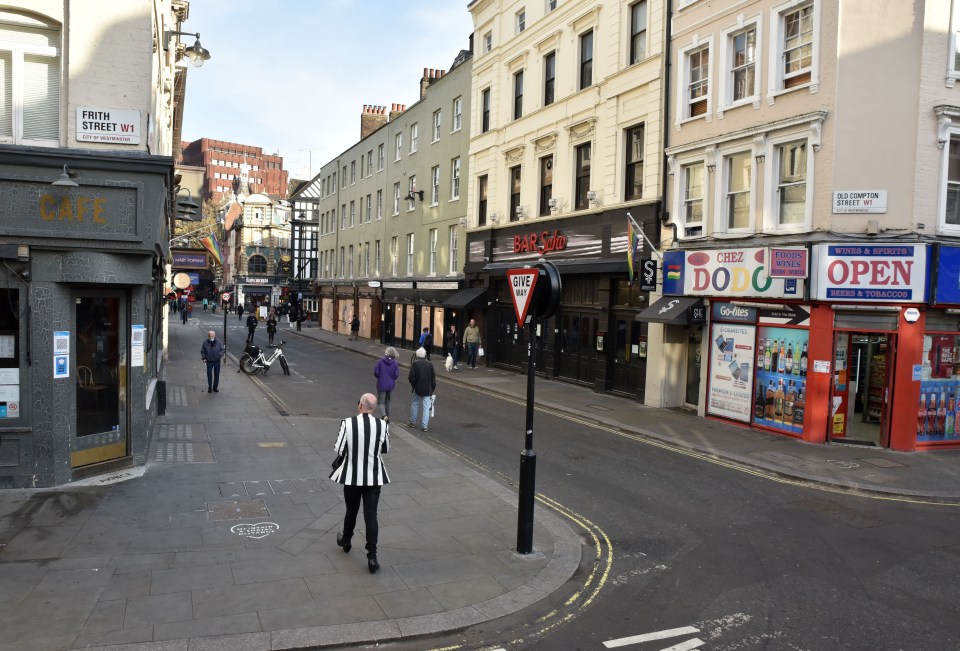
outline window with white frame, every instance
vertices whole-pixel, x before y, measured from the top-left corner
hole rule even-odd
[[[413,194],[417,191],[416,182],[416,175],[411,175],[408,179],[407,211],[412,211],[415,207],[415,194]]]
[[[345,164],[342,169],[341,180],[341,189],[343,189],[347,187],[347,167]]]
[[[370,243],[365,241],[364,246],[364,256],[363,273],[363,277],[370,277]]]
[[[61,38],[59,26],[20,13],[0,12],[0,142],[18,144],[49,146],[59,145],[61,56],[60,45]]]
[[[594,35],[594,31],[592,29],[580,35],[579,40],[580,49],[579,54],[578,91],[591,86],[593,81]]]
[[[704,234],[703,229],[704,208],[703,204],[704,192],[704,166],[703,161],[683,166],[682,173],[683,211],[682,209],[683,231],[684,237],[696,237]]]
[[[372,214],[372,195],[369,193],[366,197],[366,221],[367,223],[371,222]]]
[[[452,133],[460,130],[462,126],[462,97],[458,97],[453,100],[453,116]]]
[[[546,0],[546,13],[552,12],[552,11],[556,9],[558,0]]]
[[[348,248],[348,261],[349,268],[348,277],[353,279],[354,275],[354,245],[350,244]]]
[[[807,178],[808,174],[807,143],[805,139],[781,144],[776,149],[777,161],[777,198],[776,213],[778,226],[792,226],[804,224],[807,220]]]
[[[705,115],[708,107],[709,77],[709,46],[704,46],[688,52],[686,56],[687,89],[686,108],[686,117],[695,117]]]
[[[341,231],[346,230],[347,226],[346,225],[347,208],[346,204],[341,204],[341,224],[340,229]]]
[[[433,142],[439,141],[440,137],[441,123],[442,117],[440,108],[433,113]]]
[[[490,128],[491,95],[491,88],[486,88],[481,91],[481,108],[482,112],[481,125],[481,133],[486,133]]]
[[[943,224],[952,230],[960,225],[960,133],[956,133],[951,136],[949,143],[945,146],[946,164],[946,195],[943,203],[944,207]]]
[[[382,219],[383,213],[383,193],[382,189],[378,189],[376,194],[377,200],[376,215],[376,219],[378,220]]]
[[[629,63],[632,65],[642,60],[646,55],[647,19],[647,4],[646,0],[641,0],[629,6],[630,18],[630,42]]]
[[[398,236],[393,236],[391,240],[391,247],[390,251],[391,257],[391,275],[395,278],[398,274],[398,254],[399,240]]]
[[[375,240],[374,263],[374,272],[376,277],[380,277],[381,273],[381,240]]]
[[[438,229],[434,228],[429,231],[430,246],[429,267],[429,273],[432,277],[436,275],[437,266],[437,249]]]
[[[518,34],[522,33],[525,29],[525,24],[526,20],[525,15],[525,9],[522,9],[516,13],[515,23],[516,29],[516,33]]]
[[[454,275],[459,272],[458,265],[458,239],[459,235],[458,226],[448,226],[449,233],[448,237],[449,243],[449,264],[448,273]]]
[[[514,79],[513,88],[514,92],[513,97],[513,119],[516,120],[523,116],[523,89],[524,71],[520,70],[514,74]]]
[[[407,255],[406,276],[413,276],[414,272],[414,234],[410,232],[407,236]]]
[[[383,171],[384,167],[384,144],[378,144],[378,171]]]
[[[418,146],[418,124],[412,124],[410,130],[410,154],[417,152]]]
[[[339,273],[339,276],[342,280],[345,276],[346,256],[346,251],[345,247],[340,247]]]
[[[350,166],[350,183],[351,185],[355,184],[356,180],[356,161],[351,161]]]
[[[751,99],[756,96],[756,82],[757,26],[753,25],[729,36],[729,44],[731,52],[729,100],[732,104]]]
[[[350,219],[349,224],[351,228],[355,227],[356,209],[355,201],[351,200],[349,206],[350,204]]]
[[[815,64],[817,39],[814,1],[799,5],[795,3],[777,13],[775,17],[778,32],[777,49],[773,54],[778,57],[774,74],[770,80],[775,84],[774,91],[787,90],[812,83]]]
[[[951,22],[952,24],[949,33],[948,68],[947,87],[953,87],[960,76],[960,0],[952,0]]]
[[[400,211],[400,183],[396,182],[394,185],[393,215],[398,215]]]
[[[460,158],[458,157],[452,160],[451,167],[451,200],[459,199],[460,183]]]
[[[752,163],[753,159],[752,151],[744,151],[725,156],[723,160],[724,190],[725,194],[723,206],[725,230],[729,231],[746,229],[750,227],[751,219]]]
[[[440,170],[439,166],[434,166],[431,170],[431,205],[436,206],[439,202],[440,174]]]
[[[395,161],[400,161],[402,154],[402,133],[397,133],[395,136]]]
[[[373,172],[373,150],[369,150],[367,154],[367,177],[372,176]]]

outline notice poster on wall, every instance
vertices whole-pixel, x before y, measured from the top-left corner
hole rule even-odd
[[[710,361],[710,378],[707,410],[709,414],[749,423],[751,418],[752,400],[751,393],[755,356],[754,350],[756,325],[714,323],[711,328]]]

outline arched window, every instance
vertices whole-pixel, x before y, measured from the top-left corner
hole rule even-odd
[[[249,258],[248,263],[248,273],[255,274],[263,274],[267,273],[267,262],[265,257],[261,255],[254,255]]]

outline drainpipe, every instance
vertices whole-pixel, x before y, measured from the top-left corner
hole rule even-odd
[[[671,222],[669,212],[667,211],[668,159],[666,152],[668,145],[671,126],[669,122],[670,104],[670,75],[672,47],[671,32],[672,28],[673,0],[666,0],[665,5],[666,12],[665,19],[664,53],[662,59],[663,63],[661,76],[663,91],[662,107],[663,115],[662,160],[662,185],[660,205],[660,218],[661,226],[671,227],[673,231],[672,241],[676,241],[677,235],[677,228],[675,223]],[[662,238],[658,237],[657,244],[659,248]],[[662,232],[662,228],[658,230],[658,235]]]

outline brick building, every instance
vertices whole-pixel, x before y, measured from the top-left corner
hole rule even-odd
[[[182,164],[205,167],[206,173],[203,188],[203,199],[219,198],[226,193],[232,192],[232,181],[235,176],[239,177],[241,167],[245,162],[249,167],[249,185],[252,192],[278,196],[283,199],[287,194],[288,174],[283,168],[283,158],[278,155],[264,154],[263,148],[205,138],[189,142],[183,142],[182,147]]]

